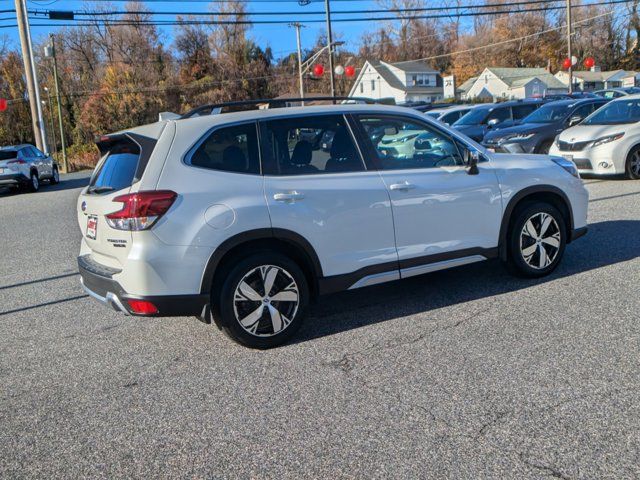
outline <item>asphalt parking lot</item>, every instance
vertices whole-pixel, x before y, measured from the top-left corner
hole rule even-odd
[[[234,344],[212,326],[190,318],[138,319],[119,315],[87,297],[80,286],[75,264],[80,238],[75,216],[75,200],[87,174],[75,174],[34,194],[0,194],[0,477],[59,477],[352,478],[640,478],[640,181],[585,179],[591,194],[589,235],[569,246],[563,263],[551,277],[536,281],[513,279],[496,263],[479,264],[395,283],[326,297],[313,306],[297,342],[271,351],[252,351]]]

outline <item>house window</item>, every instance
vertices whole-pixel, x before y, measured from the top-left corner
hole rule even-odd
[[[371,91],[374,91],[375,89],[375,80],[371,80]]]
[[[362,83],[360,83],[360,93],[364,93],[364,84]]]

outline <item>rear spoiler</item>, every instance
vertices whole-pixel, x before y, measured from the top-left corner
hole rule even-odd
[[[157,142],[157,139],[130,132],[96,136],[95,143],[100,152],[101,157],[107,154],[111,148],[120,143],[134,143],[140,150],[139,158],[134,178],[134,182],[140,180]]]

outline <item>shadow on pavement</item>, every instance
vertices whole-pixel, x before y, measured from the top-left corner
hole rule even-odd
[[[68,177],[63,176],[57,185],[50,185],[47,181],[43,181],[39,191],[34,193],[36,194],[43,192],[53,192],[81,188],[89,184],[90,173],[83,173],[81,174],[72,174]],[[27,194],[25,195],[34,194],[25,191],[7,187],[0,186],[0,197]]]
[[[589,234],[568,246],[563,260],[556,271],[548,277],[540,279],[524,279],[510,276],[498,261],[482,262],[468,266],[347,292],[343,292],[323,297],[309,307],[308,318],[293,342],[298,343],[393,319],[438,309],[479,299],[512,292],[551,281],[634,259],[640,256],[640,220],[604,221],[589,225]]]

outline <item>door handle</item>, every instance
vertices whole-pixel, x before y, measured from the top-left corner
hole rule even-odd
[[[278,201],[291,202],[304,199],[304,194],[294,191],[290,192],[284,193],[277,193],[273,195],[274,200]]]
[[[394,184],[390,185],[390,190],[408,191],[416,188],[416,185],[411,184],[406,181],[402,183]]]

